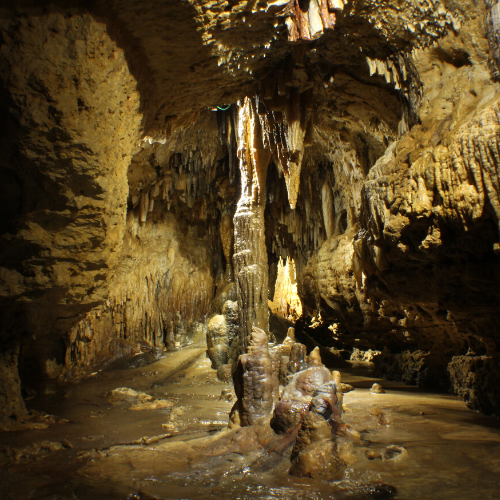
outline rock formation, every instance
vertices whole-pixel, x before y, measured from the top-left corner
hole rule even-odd
[[[239,107],[237,136],[239,165],[241,178],[241,194],[234,217],[234,266],[240,314],[241,338],[240,351],[245,352],[253,326],[268,331],[268,281],[267,254],[265,242],[265,225],[264,221],[266,176],[271,153],[269,141],[264,124],[262,124],[254,102],[246,97]]]
[[[28,413],[21,395],[21,390],[17,367],[19,352],[19,344],[11,349],[3,352],[0,362],[0,373],[1,377],[0,394],[0,408],[2,408],[0,424],[0,428],[8,430],[17,428],[19,423],[21,423],[28,418]]]
[[[269,333],[268,308],[280,260],[294,259],[305,325],[314,318],[313,340],[349,354],[355,349],[381,351],[377,364],[389,376],[460,393],[473,408],[497,414],[498,330],[500,303],[499,3],[491,1],[434,2],[337,0],[271,1],[228,0],[69,2],[5,2],[0,15],[0,120],[2,127],[0,170],[0,316],[1,426],[26,417],[20,389],[33,387],[48,377],[66,379],[83,377],[122,355],[146,346],[154,352],[182,348],[194,330],[221,314],[227,329],[209,329],[209,348],[226,378],[248,346],[253,326]],[[301,347],[290,346],[270,351],[271,390],[276,398],[276,382],[303,371],[308,362]]]
[[[246,354],[240,355],[234,377],[234,383],[237,400],[233,409],[231,418],[234,423],[243,426],[261,423],[271,414],[274,402],[273,397],[273,368],[268,346],[268,335],[261,329],[254,327]]]
[[[206,318],[210,310],[210,302],[213,295],[213,278],[207,263],[209,250],[197,237],[182,236],[174,218],[170,215],[162,216],[153,212],[158,218],[142,224],[134,217],[129,217],[119,266],[124,272],[119,274],[113,279],[108,299],[103,305],[90,311],[65,337],[66,355],[64,362],[67,378],[75,377],[117,356],[126,344],[132,348],[141,340],[162,350],[166,343],[170,349],[179,348],[181,335],[185,336],[185,325]]]
[[[309,363],[296,373],[289,376],[289,381],[282,393],[281,399],[276,405],[271,422],[272,427],[276,433],[297,436],[290,454],[292,463],[290,474],[295,476],[314,477],[326,475],[331,477],[346,464],[339,456],[337,451],[336,438],[337,431],[346,426],[341,422],[342,406],[342,393],[340,376],[339,372],[331,372],[322,364],[319,352],[316,348],[308,357]]]

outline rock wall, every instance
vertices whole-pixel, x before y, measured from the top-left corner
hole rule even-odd
[[[462,397],[469,408],[476,411],[480,411],[487,414],[493,414],[498,415],[500,412],[500,403],[497,389],[500,378],[500,369],[498,356],[475,356],[471,354],[464,356],[454,356],[448,367],[448,368],[455,393]]]
[[[0,430],[9,430],[14,429],[20,424],[28,418],[28,413],[21,395],[20,378],[19,380],[18,369],[19,343],[10,349],[0,353]]]
[[[365,346],[385,347],[394,354],[402,351],[421,352],[418,371],[421,376],[406,375],[412,380],[437,387],[450,387],[446,368],[453,354],[495,355],[498,350],[499,265],[499,221],[498,84],[493,81],[489,69],[485,17],[471,17],[469,28],[443,37],[431,47],[412,50],[411,61],[422,84],[422,99],[417,110],[419,122],[393,143],[367,172],[360,190],[360,205],[343,236],[331,236],[310,260],[299,281],[299,293],[310,310],[321,310],[323,317],[365,341]],[[387,367],[394,373],[407,374],[407,358],[400,356],[395,360],[394,356]],[[455,390],[462,395],[467,389],[459,389],[464,377],[454,377]]]
[[[43,362],[58,349],[58,337],[74,325],[81,315],[104,300],[107,294],[106,281],[116,266],[124,235],[128,189],[126,171],[137,146],[141,121],[136,83],[129,71],[124,53],[110,37],[104,24],[88,15],[76,12],[39,12],[35,15],[1,16],[0,85],[0,118],[2,125],[0,172],[1,225],[0,260],[0,351],[12,343],[29,338],[37,342],[37,349],[27,354],[25,367],[39,373]]]
[[[440,80],[446,75],[446,84],[438,91],[429,89],[422,111],[422,124],[415,127],[380,159],[369,174],[364,188],[360,230],[355,244],[356,252],[355,263],[364,275],[366,291],[373,299],[372,310],[382,306],[384,316],[397,318],[393,323],[401,332],[425,349],[436,349],[448,355],[458,349],[465,353],[469,347],[480,352],[496,352],[497,309],[499,304],[498,207],[498,86],[489,79],[487,68],[480,65],[464,65],[460,67],[441,61]],[[432,86],[436,79],[437,53],[432,50],[414,55],[425,84]]]
[[[211,266],[211,252],[207,242],[193,235],[193,230],[183,234],[173,214],[156,211],[151,214],[151,219],[144,225],[131,213],[128,218],[122,250],[115,276],[110,280],[110,293],[104,304],[92,310],[65,336],[66,354],[61,375],[65,378],[73,378],[84,375],[125,354],[136,352],[141,343],[158,349],[160,354],[166,345],[173,341],[174,345],[167,345],[171,348],[185,345],[187,330],[191,323],[206,320],[214,293],[214,282]]]

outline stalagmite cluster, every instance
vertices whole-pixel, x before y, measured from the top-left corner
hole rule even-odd
[[[336,474],[346,463],[338,455],[336,440],[338,432],[347,435],[359,442],[359,434],[341,422],[342,406],[342,390],[339,372],[331,372],[322,363],[318,349],[313,350],[307,358],[305,346],[295,341],[292,327],[283,344],[274,345],[268,343],[268,334],[255,327],[246,354],[240,355],[237,368],[234,374],[234,382],[237,399],[230,416],[232,426],[270,425],[276,433],[285,436],[293,445],[291,452],[291,475],[311,477]]]

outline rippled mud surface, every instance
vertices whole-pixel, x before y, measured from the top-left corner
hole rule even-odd
[[[47,387],[44,394],[27,402],[29,407],[55,415],[62,420],[45,428],[0,434],[0,481],[3,497],[9,500],[192,499],[379,499],[391,497],[399,499],[498,499],[500,495],[500,424],[498,420],[470,412],[457,398],[440,394],[427,394],[401,384],[376,380],[362,366],[342,372],[343,380],[356,389],[344,395],[344,421],[362,433],[362,444],[345,447],[343,458],[350,463],[338,477],[326,479],[293,478],[289,476],[289,449],[283,452],[283,439],[264,426],[229,431],[226,425],[233,402],[232,385],[218,382],[202,347],[170,353],[155,363],[138,368],[105,372],[79,385]],[[129,388],[127,399],[113,399],[105,396],[117,388]],[[373,382],[380,382],[387,392],[373,395],[369,389]]]

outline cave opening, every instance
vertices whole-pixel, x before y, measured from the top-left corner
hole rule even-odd
[[[0,476],[8,500],[275,498],[399,499],[498,498],[499,483],[500,401],[500,293],[499,4],[493,1],[436,2],[336,0],[167,0],[90,2],[33,1],[4,3],[0,15],[0,145]]]

